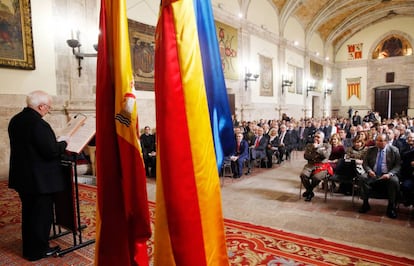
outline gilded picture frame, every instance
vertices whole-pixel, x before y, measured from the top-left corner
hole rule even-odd
[[[32,24],[30,0],[0,0],[0,67],[33,70],[35,69],[35,61],[33,43]]]

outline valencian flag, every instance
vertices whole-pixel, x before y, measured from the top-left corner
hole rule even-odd
[[[361,80],[360,82],[361,78],[359,77],[357,78],[348,78],[347,81],[347,100],[348,100],[354,95],[359,99],[361,99],[361,84],[360,86]]]
[[[156,33],[155,70],[156,115],[157,125],[157,176],[154,265],[228,265],[228,261],[221,204],[220,185],[218,170],[222,156],[228,154],[235,146],[234,136],[213,18],[210,0],[162,0]]]
[[[125,0],[116,1],[102,0],[100,16],[100,34],[98,47],[96,105],[96,147],[97,169],[97,219],[95,261],[96,265],[148,265],[146,242],[151,235],[148,204],[147,198],[145,170],[138,138],[137,111],[133,89],[134,84],[131,63]]]

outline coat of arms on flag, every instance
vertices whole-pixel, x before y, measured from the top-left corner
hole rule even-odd
[[[348,100],[354,95],[359,99],[361,99],[361,77],[356,77],[358,78],[350,78],[346,79],[347,81],[347,100]]]
[[[361,59],[362,57],[362,48],[363,44],[361,43],[357,44],[346,45],[348,46],[348,60]]]

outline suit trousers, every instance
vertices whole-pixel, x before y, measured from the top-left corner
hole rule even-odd
[[[399,179],[396,175],[392,176],[388,179],[382,179],[372,178],[365,174],[359,177],[359,185],[361,189],[361,196],[364,202],[367,202],[373,191],[377,191],[379,188],[384,187],[386,188],[386,191],[389,202],[388,201],[388,206],[394,208],[396,203],[399,191],[400,190]]]
[[[320,182],[322,180],[326,177],[327,171],[321,171],[315,174],[313,173],[314,167],[314,165],[309,163],[304,166],[304,167],[300,175],[301,180],[303,185],[307,191],[312,191]]]
[[[39,194],[19,193],[22,204],[22,231],[23,253],[23,257],[31,259],[39,259],[44,256],[49,247],[49,240],[50,232],[53,221],[53,194]]]

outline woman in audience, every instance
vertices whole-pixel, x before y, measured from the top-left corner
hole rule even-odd
[[[331,153],[329,157],[328,161],[331,165],[334,171],[335,171],[335,169],[339,159],[343,158],[345,154],[345,149],[343,145],[340,137],[339,134],[335,133],[330,137],[329,144],[330,142],[332,148]]]
[[[376,145],[375,144],[375,143],[371,136],[370,131],[359,131],[357,135],[361,136],[361,137],[363,140],[365,144],[365,146],[369,146],[368,147]]]
[[[269,131],[269,138],[267,147],[266,151],[268,160],[267,161],[267,168],[271,168],[273,164],[272,161],[272,157],[274,153],[279,159],[278,148],[278,130],[275,128],[271,128]]]
[[[344,193],[346,195],[350,195],[352,190],[352,180],[359,175],[363,174],[364,170],[362,166],[364,158],[368,149],[368,148],[365,144],[364,135],[357,135],[353,140],[353,146],[346,149],[345,160],[340,162],[340,165],[336,168],[335,174],[331,179],[340,183],[338,192]]]

